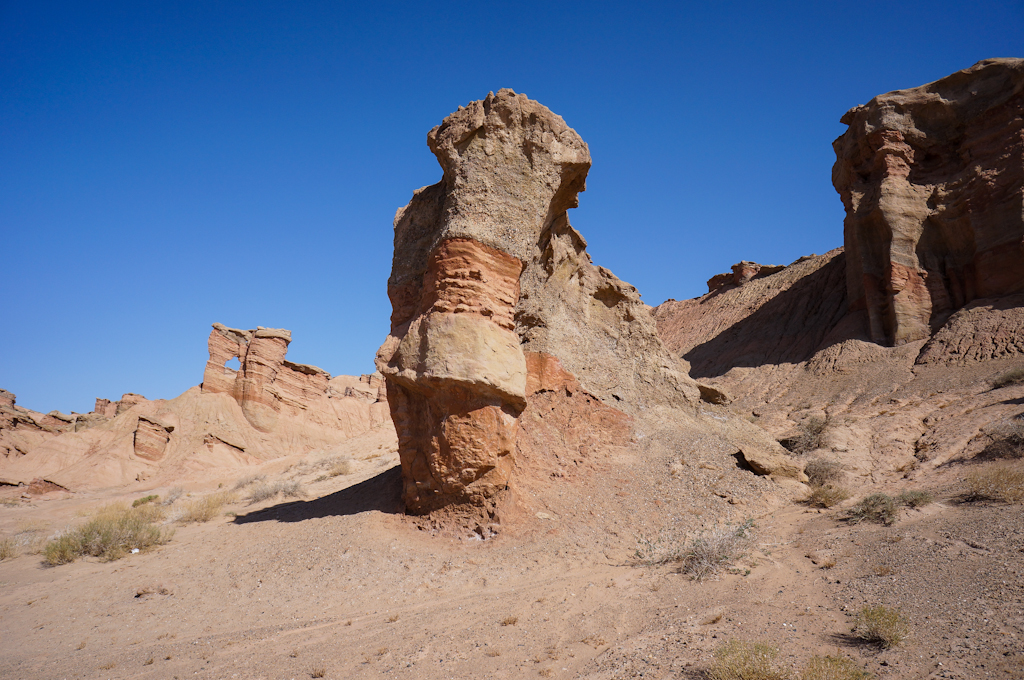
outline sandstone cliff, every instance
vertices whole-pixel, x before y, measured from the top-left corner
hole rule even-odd
[[[588,145],[557,115],[523,95],[505,89],[461,108],[428,134],[428,144],[444,170],[440,183],[419,190],[395,218],[395,251],[388,291],[393,307],[391,332],[378,354],[377,366],[387,379],[389,404],[398,435],[407,510],[421,514],[453,503],[484,506],[511,482],[516,465],[545,449],[571,459],[598,446],[626,446],[634,432],[635,421],[659,408],[681,409],[681,417],[694,424],[700,395],[696,385],[658,339],[654,320],[635,289],[589,261],[584,238],[568,223],[567,210],[576,206],[590,166]],[[765,457],[780,453],[753,428],[737,425],[734,435]],[[565,434],[555,446],[542,432]]]
[[[16,407],[11,393],[0,393],[0,445],[6,447],[0,460],[0,478],[19,484],[41,477],[74,491],[139,483],[149,485],[197,479],[289,455],[329,449],[342,441],[374,431],[391,429],[380,375],[334,377],[315,367],[289,362],[285,357],[292,334],[282,329],[239,330],[215,323],[208,342],[210,355],[202,384],[171,400],[148,400],[137,394],[126,394],[117,403],[98,398],[94,414],[38,414]],[[224,364],[235,356],[241,361],[237,372]]]
[[[999,297],[1024,289],[1024,207],[1022,189],[1024,175],[1024,59],[991,59],[927,85],[885,94],[847,112],[841,119],[850,129],[834,143],[837,158],[832,180],[846,207],[845,234],[848,292],[852,309],[867,309],[871,339],[884,344],[899,344],[926,338],[958,309],[976,299]]]
[[[1018,416],[1024,386],[993,387],[1001,374],[1020,367],[1024,346],[1020,339],[1024,323],[1024,140],[1024,60],[988,60],[929,85],[882,95],[842,117],[851,128],[834,143],[837,159],[832,176],[846,208],[844,248],[801,260],[766,276],[752,263],[742,263],[709,281],[710,292],[698,299],[666,302],[655,310],[660,335],[673,352],[691,363],[692,374],[734,398],[733,407],[743,409],[781,440],[792,442],[813,429],[819,433],[809,439],[814,455],[835,456],[853,471],[878,482],[878,474],[914,475],[959,457],[972,457],[994,442],[992,432]]]

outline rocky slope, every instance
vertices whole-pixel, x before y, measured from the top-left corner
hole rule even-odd
[[[736,418],[704,419],[699,414],[700,390],[659,341],[653,319],[634,288],[590,261],[583,236],[570,225],[566,210],[576,206],[591,163],[588,146],[560,117],[523,95],[505,89],[459,109],[428,134],[428,144],[444,171],[440,183],[419,190],[395,218],[395,252],[388,290],[393,306],[392,331],[378,353],[378,367],[388,380],[388,397],[399,440],[406,509],[419,514],[454,504],[485,508],[492,519],[500,492],[581,464],[582,459],[609,453],[643,436],[655,411],[668,409],[680,432],[706,433],[723,448],[762,462],[760,470],[801,477],[800,469],[785,462],[783,451],[757,429]]]
[[[140,486],[198,479],[288,455],[327,449],[351,437],[390,425],[380,375],[332,377],[319,368],[289,362],[285,359],[291,332],[281,329],[239,330],[215,323],[208,342],[210,354],[202,384],[171,400],[151,400],[129,393],[116,403],[98,398],[95,412],[85,415],[37,414],[15,407],[12,394],[0,403],[0,441],[8,448],[0,463],[0,477],[12,484],[27,484],[36,478],[75,491],[134,484]],[[237,371],[224,365],[234,357],[241,361]]]

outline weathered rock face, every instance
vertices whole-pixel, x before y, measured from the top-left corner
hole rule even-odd
[[[291,415],[307,408],[307,403],[325,395],[331,375],[315,366],[291,363],[285,359],[291,338],[290,331],[283,329],[259,328],[247,331],[214,324],[208,343],[210,355],[204,374],[203,391],[211,393],[223,392],[232,395],[239,403],[248,421],[260,432],[270,432],[276,427],[278,414],[284,411]],[[233,358],[238,358],[240,365],[237,371],[225,365]]]
[[[427,136],[445,174],[439,183],[419,190],[395,218],[395,254],[388,289],[393,308],[391,333],[378,353],[377,366],[388,382],[388,398],[399,439],[407,510],[420,514],[453,503],[483,506],[512,478],[516,454],[544,439],[539,432],[562,428],[561,446],[576,452],[628,440],[633,415],[655,405],[691,409],[700,400],[698,389],[659,341],[652,316],[635,289],[591,262],[582,236],[570,226],[566,211],[575,206],[591,162],[586,144],[560,117],[523,95],[504,89],[451,115]],[[555,401],[538,410],[539,401]]]
[[[991,59],[927,85],[878,96],[867,104],[850,110],[841,119],[850,129],[833,143],[837,156],[832,179],[846,207],[845,236],[848,293],[852,309],[867,309],[871,338],[878,343],[901,344],[927,337],[954,312],[975,299],[998,297],[1024,290],[1024,59]]]

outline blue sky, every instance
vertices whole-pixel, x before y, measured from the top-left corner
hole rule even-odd
[[[18,394],[18,404],[38,410],[90,411],[95,397],[118,398],[126,391],[167,399],[202,381],[209,325],[289,327],[294,338],[288,357],[338,374],[371,372],[374,352],[388,331],[392,217],[417,188],[438,181],[441,170],[425,145],[426,132],[459,106],[505,86],[527,94],[561,115],[589,144],[593,161],[587,191],[569,218],[588,240],[593,260],[637,287],[649,304],[701,295],[707,279],[743,259],[780,264],[842,245],[842,206],[831,184],[832,140],[844,131],[840,115],[880,93],[925,84],[988,57],[1024,56],[1023,2],[687,3],[304,3],[14,3],[0,0],[0,265],[7,291],[0,317],[0,386]]]

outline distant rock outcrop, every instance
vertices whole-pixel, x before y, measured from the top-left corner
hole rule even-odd
[[[523,417],[540,398],[559,401],[546,406],[546,414],[559,413],[572,436],[559,444],[567,448],[621,445],[629,440],[632,417],[652,407],[675,407],[693,412],[700,392],[658,339],[654,320],[635,289],[589,261],[584,238],[568,223],[567,210],[576,206],[590,166],[588,146],[562,119],[540,104],[508,89],[461,108],[428,134],[428,144],[445,172],[440,183],[419,190],[395,218],[395,254],[388,289],[393,308],[391,333],[379,351],[377,365],[388,381],[388,398],[398,435],[406,506],[411,513],[424,513],[454,503],[484,507],[499,490],[509,487],[516,453],[547,440],[535,436],[542,415]]]
[[[742,285],[754,277],[765,276],[776,273],[784,269],[785,265],[762,265],[755,262],[743,261],[733,265],[730,272],[716,275],[707,281],[709,292],[713,292],[726,286],[733,285]]]
[[[202,384],[171,400],[149,400],[137,394],[126,394],[116,402],[98,398],[93,414],[40,414],[14,406],[14,395],[0,390],[0,478],[24,483],[40,477],[72,491],[144,482],[151,484],[247,466],[287,455],[329,448],[345,440],[390,425],[381,375],[333,377],[316,367],[293,363],[284,358],[292,335],[283,329],[238,330],[215,323],[208,342],[210,354]],[[241,361],[237,371],[224,365],[235,356]]]
[[[900,344],[929,337],[952,313],[978,298],[993,298],[1024,291],[1024,59],[989,59],[925,86],[887,93],[847,112],[841,119],[850,129],[833,143],[837,157],[832,180],[846,207],[845,234],[848,292],[852,309],[866,309],[871,339],[882,344]]]

